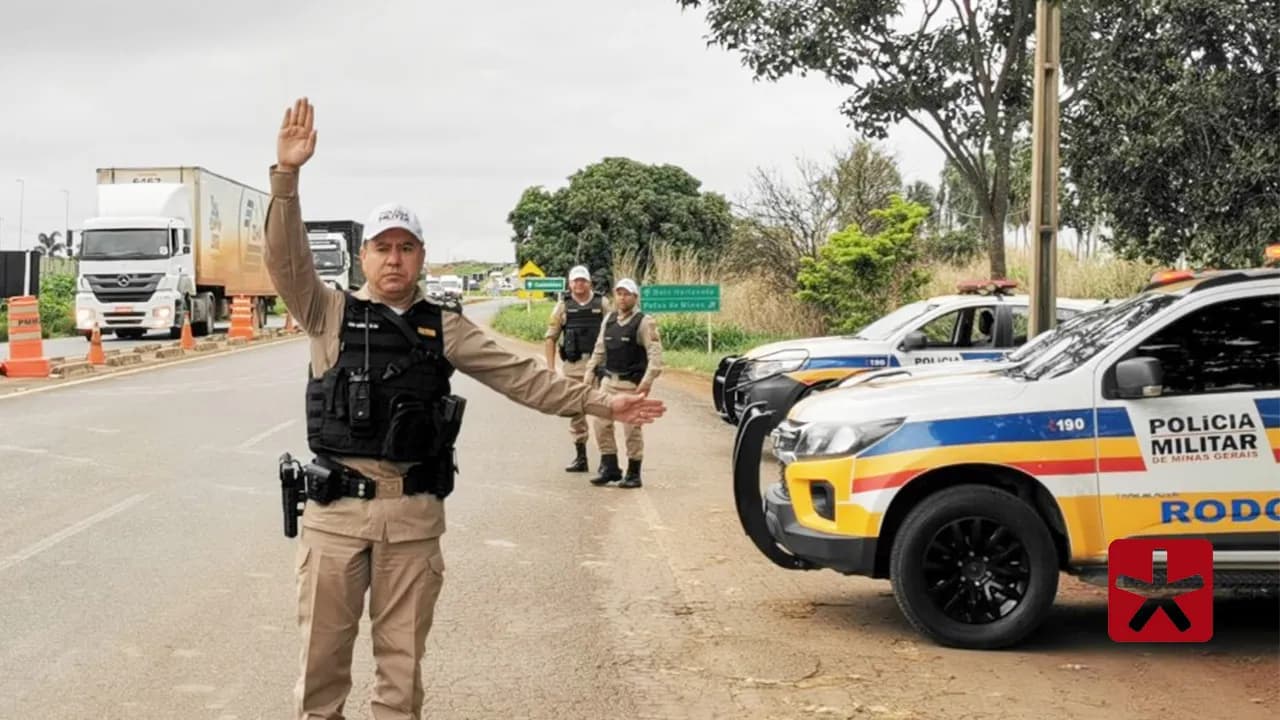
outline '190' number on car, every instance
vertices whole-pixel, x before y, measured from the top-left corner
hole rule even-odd
[[[1081,417],[1076,417],[1072,418],[1063,418],[1052,420],[1050,424],[1051,428],[1059,432],[1065,432],[1082,431],[1086,429],[1087,425],[1086,420]]]

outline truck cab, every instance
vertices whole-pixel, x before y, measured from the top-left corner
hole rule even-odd
[[[352,260],[350,255],[341,245],[339,241],[331,237],[329,233],[309,233],[308,238],[316,270],[323,282],[338,290],[347,290],[350,286],[350,271]]]
[[[340,291],[355,290],[365,282],[359,262],[359,248],[362,241],[363,224],[350,220],[308,220],[305,224],[316,271],[324,283]]]
[[[77,329],[86,335],[95,325],[123,337],[138,337],[152,330],[168,331],[175,338],[180,331],[187,298],[195,296],[195,256],[192,243],[193,223],[185,186],[166,182],[99,186],[99,215],[85,222],[80,243],[76,303]],[[201,304],[192,324],[196,334],[207,334],[215,308]]]

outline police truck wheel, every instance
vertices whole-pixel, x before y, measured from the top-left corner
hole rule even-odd
[[[943,645],[972,649],[990,649],[1015,645],[1038,627],[1049,614],[1057,589],[1059,570],[1054,543],[1043,521],[1029,505],[1006,491],[986,486],[968,485],[951,488],[929,496],[908,514],[894,541],[890,559],[890,574],[895,597],[904,615],[917,630]]]

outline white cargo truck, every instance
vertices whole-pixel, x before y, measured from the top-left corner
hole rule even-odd
[[[180,335],[184,318],[189,313],[194,336],[210,334],[216,321],[229,316],[231,299],[238,295],[252,299],[260,327],[276,293],[266,268],[264,230],[269,194],[199,167],[170,166],[97,169],[97,214],[85,222],[80,246],[76,301],[76,327],[87,336],[95,326],[122,337],[139,337],[151,331],[167,332],[173,339]]]

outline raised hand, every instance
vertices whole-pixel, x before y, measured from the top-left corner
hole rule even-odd
[[[277,166],[283,170],[297,170],[311,158],[316,146],[317,132],[313,127],[314,117],[314,108],[305,97],[297,100],[292,108],[287,109],[279,132],[277,144]]]

